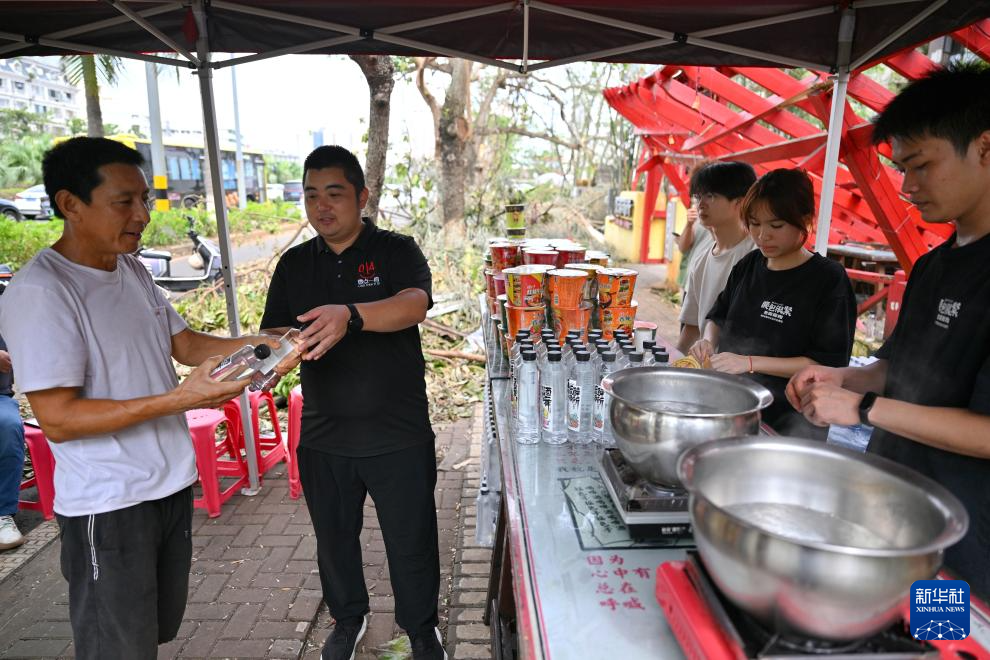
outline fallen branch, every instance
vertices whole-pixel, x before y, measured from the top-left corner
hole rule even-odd
[[[428,355],[443,358],[456,358],[486,364],[486,356],[479,354],[469,353],[461,351],[444,350],[424,349],[424,353]]]
[[[465,333],[448,326],[427,318],[420,325],[439,334],[444,335],[451,339],[465,338],[469,335]]]

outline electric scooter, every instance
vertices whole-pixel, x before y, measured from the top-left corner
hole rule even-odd
[[[220,249],[214,242],[198,234],[194,227],[194,217],[186,216],[189,228],[187,234],[193,244],[194,252],[202,262],[195,275],[189,276],[173,276],[172,271],[172,255],[169,251],[141,248],[136,254],[151,274],[156,284],[170,291],[177,292],[189,291],[205,284],[213,284],[222,278]]]

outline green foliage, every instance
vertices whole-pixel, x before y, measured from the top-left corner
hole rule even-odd
[[[5,108],[0,110],[0,138],[5,142],[9,140],[19,140],[28,136],[34,136],[45,132],[46,125],[51,121],[47,113],[42,114],[20,109],[11,109]]]
[[[268,179],[268,183],[283,183],[302,179],[303,169],[302,164],[293,161],[283,160],[273,160],[267,163]]]
[[[112,86],[117,83],[122,66],[123,61],[120,57],[108,55],[68,55],[61,58],[62,69],[69,83],[77,86],[83,79],[86,60],[89,59],[95,62],[97,75],[106,83]]]
[[[78,117],[73,117],[68,120],[66,125],[69,136],[85,135],[87,125],[85,119]]]
[[[0,263],[6,263],[16,270],[22,266],[40,250],[54,243],[62,233],[62,220],[54,219],[47,222],[30,221],[16,222],[0,215]]]

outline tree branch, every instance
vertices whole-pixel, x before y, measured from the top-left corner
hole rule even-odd
[[[416,66],[416,86],[431,112],[433,118],[435,142],[435,154],[438,159],[441,151],[439,136],[439,130],[441,113],[440,108],[435,98],[426,86],[424,74],[425,70],[436,58],[415,57],[414,59]]]
[[[509,126],[505,127],[494,127],[483,129],[485,135],[500,134],[513,134],[536,139],[541,139],[566,148],[576,150],[583,148],[582,144],[568,141],[548,133],[543,133],[532,131],[523,127],[515,126]]]

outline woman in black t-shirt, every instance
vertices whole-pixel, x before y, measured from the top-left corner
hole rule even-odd
[[[732,270],[725,287],[708,314],[704,337],[689,350],[701,363],[710,358],[713,370],[749,376],[769,388],[775,401],[763,414],[763,420],[781,434],[820,439],[827,437],[827,429],[814,426],[788,404],[784,392],[788,379],[803,367],[815,364],[839,367],[847,366],[852,348],[857,304],[848,278],[842,265],[805,249],[815,208],[811,179],[801,170],[777,169],[762,176],[747,193],[741,208],[757,250],[744,257]]]

